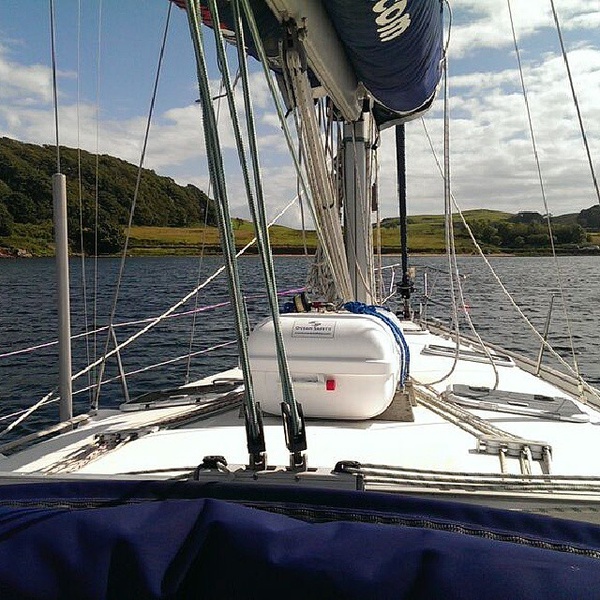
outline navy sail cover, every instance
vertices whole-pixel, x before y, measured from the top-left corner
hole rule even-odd
[[[440,77],[443,42],[442,1],[436,0],[321,0],[341,42],[357,80],[368,90],[374,101],[373,113],[379,126],[385,127],[397,124],[418,116],[431,106]],[[280,44],[285,34],[283,28],[264,0],[251,0],[251,6],[271,68],[277,72],[281,72],[279,57]],[[218,0],[219,26],[226,39],[233,39],[233,9],[228,1]],[[245,36],[248,54],[257,58],[258,54],[249,29],[245,23]],[[208,8],[206,0],[201,0],[203,23],[214,28],[214,19]],[[185,7],[185,0],[171,0],[181,7]],[[318,86],[315,74],[310,72],[311,81]],[[330,71],[335,72],[336,65],[331,65]]]
[[[287,600],[311,598],[441,598],[445,600],[597,598],[600,587],[600,527],[593,525],[460,504],[364,492],[316,491],[308,488],[190,482],[112,481],[65,482],[0,486],[0,598],[17,599],[88,598],[281,598]]]
[[[324,0],[324,5],[344,46],[357,78],[373,96],[377,103],[375,114],[379,123],[394,124],[418,115],[431,105],[440,78],[443,40],[442,5],[441,0],[352,0]]]

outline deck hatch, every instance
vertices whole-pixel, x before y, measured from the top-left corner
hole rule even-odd
[[[496,365],[501,366],[514,367],[515,363],[510,356],[489,350],[489,355],[479,350],[469,348],[461,347],[459,351],[459,359],[469,361],[490,363],[490,356]],[[423,349],[421,353],[426,354],[454,358],[456,354],[456,347],[448,345],[427,344]]]
[[[465,407],[524,415],[547,419],[579,423],[589,422],[589,415],[581,410],[574,401],[568,398],[547,396],[539,394],[532,394],[502,390],[495,390],[485,387],[460,384],[449,385],[443,396],[448,400]]]

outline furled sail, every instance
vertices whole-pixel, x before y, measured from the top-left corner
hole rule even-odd
[[[380,125],[400,122],[414,117],[428,109],[434,97],[441,71],[440,66],[442,55],[442,3],[438,0],[363,0],[351,2],[344,0],[324,0],[324,5],[344,47],[357,78],[370,93],[375,101],[374,115]]]
[[[332,99],[347,122],[359,118],[362,104],[361,97],[366,91],[373,102],[373,113],[379,126],[384,127],[403,122],[417,116],[430,107],[440,78],[443,47],[442,0],[327,0],[306,2],[306,0],[252,0],[251,5],[271,67],[278,73],[283,69],[279,56],[279,49],[286,34],[285,22],[291,18],[298,27],[305,28],[303,38],[312,82],[315,87],[321,86]],[[232,10],[229,2],[219,2],[220,26],[225,32],[232,29]],[[249,33],[246,37],[248,54],[257,57],[256,51]],[[210,14],[203,1],[203,19],[205,24],[212,26]],[[174,0],[181,7],[185,6],[185,0]]]

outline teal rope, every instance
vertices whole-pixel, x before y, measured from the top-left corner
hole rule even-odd
[[[289,405],[295,424],[294,434],[302,430],[298,417],[298,411],[292,388],[292,384],[281,333],[275,276],[265,210],[252,107],[249,94],[249,86],[246,59],[244,52],[244,36],[238,5],[233,4],[239,63],[244,96],[250,152],[253,167],[256,198],[253,193],[242,135],[238,117],[222,34],[219,27],[213,27],[215,38],[218,61],[223,81],[231,118],[250,211],[253,222],[267,290],[267,295],[273,321],[278,363],[284,401]],[[216,1],[209,0],[208,4],[214,23],[220,23],[220,18]]]
[[[198,16],[198,3],[193,0],[186,0],[186,5],[191,36],[196,57],[198,83],[203,115],[205,140],[211,180],[216,199],[218,222],[234,315],[235,327],[241,365],[245,387],[245,407],[248,419],[247,423],[248,433],[248,449],[251,454],[264,451],[264,443],[262,448],[257,448],[261,435],[258,411],[254,396],[246,337],[248,325],[243,306],[239,276],[235,254],[235,245],[225,181],[222,156],[216,118],[211,99],[203,42],[203,37]]]

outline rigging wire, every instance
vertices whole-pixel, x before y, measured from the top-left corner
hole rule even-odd
[[[452,202],[454,198],[451,187],[450,166],[450,120],[449,97],[448,64],[448,41],[445,46],[443,58],[444,88],[444,136],[443,140],[444,148],[443,167],[439,162],[423,118],[421,118],[431,148],[437,165],[443,178],[444,184],[445,226],[446,249],[452,308],[453,329],[455,334],[455,350],[453,363],[448,372],[437,380],[426,384],[431,385],[439,383],[451,376],[458,364],[460,349],[460,328],[457,295],[462,309],[470,329],[477,339],[494,372],[494,389],[497,389],[499,382],[499,373],[491,355],[475,327],[466,306],[457,259],[453,223],[453,215]],[[451,12],[449,4],[447,4],[450,15],[451,24]],[[450,28],[449,27],[448,40],[450,36]]]
[[[307,244],[306,225],[304,206],[302,196],[302,192],[299,180],[300,179],[296,178],[296,188],[299,205],[300,214],[301,222],[302,240],[304,256],[307,261],[310,261],[309,256]],[[298,152],[300,165],[302,165],[303,158],[301,144],[299,141],[299,148]]]
[[[171,319],[187,317],[191,315],[195,312],[200,313],[224,307],[231,305],[229,300],[199,307],[184,311],[170,314],[166,319]],[[45,348],[57,345],[58,341],[54,340],[49,342],[45,342],[24,348],[7,352],[0,353],[0,359],[2,359],[22,354],[30,353]],[[113,329],[133,326],[151,322],[153,317],[146,318],[114,323]],[[284,296],[295,295],[304,291],[304,287],[298,287],[278,292],[278,296]],[[91,336],[94,332],[90,331],[86,331],[71,336],[71,340],[75,340],[83,338],[87,336]],[[99,328],[96,334],[110,329],[108,325]],[[246,299],[256,299],[262,297],[261,295],[247,295]]]
[[[531,322],[517,303],[500,278],[489,261],[475,237],[465,217],[452,192],[450,196],[455,207],[468,234],[478,253],[485,263],[491,274],[510,303],[527,325],[532,332],[556,360],[579,382],[580,386],[585,383],[580,374],[556,352],[549,342],[542,336]],[[436,153],[424,119],[421,119],[427,138],[440,174],[444,178],[444,172]],[[586,386],[587,391],[592,393],[597,396],[593,389]],[[481,340],[477,332],[472,329],[478,339]],[[479,342],[485,350],[483,342]],[[468,317],[468,312],[464,312]]]
[[[375,287],[376,293],[376,303],[383,304],[385,294],[384,283],[383,258],[382,247],[382,229],[380,203],[378,195],[379,189],[379,163],[378,158],[379,146],[375,145],[370,153],[371,161],[371,165],[370,170],[372,174],[371,179],[372,183],[371,194],[371,200],[375,202],[376,214],[376,250],[377,262]],[[370,139],[373,139],[373,131],[375,127],[373,124]],[[377,197],[373,198],[373,190],[376,190]]]
[[[241,366],[245,386],[244,407],[246,423],[247,443],[250,465],[254,468],[260,468],[266,464],[265,444],[260,411],[255,401],[246,336],[248,329],[247,316],[244,310],[239,274],[236,258],[235,247],[220,140],[210,93],[210,88],[202,28],[202,20],[199,4],[193,0],[186,0],[188,23],[195,55],[196,71],[202,108],[204,136],[210,175],[213,185],[218,213],[219,228],[229,290],[232,300],[233,312]]]
[[[565,46],[561,28],[557,12],[555,6],[554,0],[550,0],[551,7],[555,23],[563,57],[577,114],[582,137],[586,152],[592,178],[593,184],[599,204],[600,206],[600,191],[589,144],[578,99],[576,92],[569,61]]]
[[[0,433],[0,437],[4,436],[14,429],[17,426],[21,423],[29,416],[36,411],[41,407],[49,403],[50,399],[58,392],[58,387],[55,387],[54,389],[43,397],[37,402],[29,408],[22,413],[21,416],[11,423],[4,429]]]
[[[307,74],[303,69],[298,51],[294,49],[288,49],[285,56],[296,101],[296,107],[303,125],[302,129],[303,135],[301,139],[304,147],[305,164],[317,217],[320,221],[328,242],[325,250],[330,254],[333,266],[331,276],[335,285],[336,300],[351,298],[350,281],[341,232],[341,225],[334,190],[326,166],[326,156],[322,145],[320,132],[312,102],[312,94]]]
[[[77,31],[77,97],[76,110],[77,132],[77,166],[79,221],[79,231],[81,274],[81,286],[84,326],[87,334],[89,330],[88,300],[87,287],[87,279],[86,262],[84,246],[83,192],[82,175],[81,140],[80,142],[81,130],[80,110],[81,100],[81,0],[78,0],[78,7],[77,18],[78,22]],[[86,334],[85,339],[85,343],[86,365],[91,362],[90,336]],[[88,372],[88,386],[92,387],[92,374]],[[89,402],[92,403],[92,397],[90,392]]]
[[[112,329],[116,313],[120,290],[124,272],[134,213],[138,197],[150,130],[156,99],[169,27],[172,8],[173,4],[169,2],[161,46],[155,78],[152,96],[146,124],[142,150],[139,162],[136,182],[130,210],[126,236],[121,258],[119,270],[117,277],[111,310],[109,318],[109,332],[106,338],[103,356],[101,360],[98,379],[95,396],[91,405],[92,410],[97,410],[98,406],[102,378],[106,362],[107,353],[110,342]]]
[[[197,319],[196,308],[197,310],[200,295],[196,295],[194,301],[194,310],[192,313],[192,321],[190,329],[189,353],[189,358],[186,367],[186,373],[184,379],[185,384],[189,383],[191,376],[192,350],[195,338]],[[207,200],[204,212],[203,228],[200,247],[200,254],[197,275],[197,281],[199,284],[203,266],[203,262],[207,240],[207,234],[209,210],[209,205]],[[216,119],[218,124],[220,120],[220,115],[223,84],[221,79],[218,95],[212,98],[217,101],[217,106]],[[209,201],[212,190],[212,183],[209,176],[206,196]],[[239,70],[233,82],[234,89],[240,77]]]
[[[453,226],[453,213],[451,204],[450,157],[450,118],[449,95],[449,48],[452,26],[452,11],[450,2],[446,0],[446,4],[449,16],[449,26],[443,56],[443,69],[444,91],[443,101],[444,119],[443,148],[443,171],[444,193],[445,237],[445,242],[448,265],[451,298],[452,302],[452,317],[454,324],[456,346],[454,362],[446,378],[450,376],[457,366],[459,355],[459,342],[460,338],[458,310],[455,289],[455,281],[460,287],[460,280],[458,276],[458,271],[454,269],[451,252],[455,252]]]
[[[160,315],[152,319],[148,325],[122,342],[103,357],[96,360],[82,369],[71,377],[72,382],[84,375],[96,367],[103,361],[111,357],[143,335],[166,319],[180,307],[185,304],[202,289],[208,285],[222,273],[225,269],[225,265],[222,265],[202,283]],[[40,407],[55,401],[51,398],[58,392],[58,387],[55,387],[29,409],[26,410],[26,414],[20,419],[18,423],[13,423],[10,429],[12,429]],[[297,197],[294,197],[269,223],[269,227],[276,223],[297,201]],[[242,249],[237,252],[236,257],[243,255],[256,241],[256,238],[252,238]],[[4,430],[0,432],[0,438],[9,431]],[[108,329],[107,325],[104,329]]]
[[[111,357],[143,335],[167,318],[180,307],[187,303],[194,295],[207,286],[225,270],[225,265],[222,265],[217,269],[199,285],[173,305],[156,317],[153,318],[148,325],[125,340],[106,354],[106,356],[98,359],[93,363],[87,366],[74,375],[72,379],[77,379],[91,369],[97,366],[104,360]],[[295,204],[297,198],[293,198],[272,220],[269,225],[270,226],[274,224],[280,218]],[[255,237],[236,253],[236,257],[242,256],[256,241]]]
[[[236,30],[238,58],[242,82],[247,133],[254,177],[254,191],[257,198],[252,197],[250,181],[247,181],[247,187],[250,210],[255,226],[255,230],[263,265],[263,272],[267,288],[269,303],[272,315],[283,398],[289,408],[291,417],[291,434],[296,437],[295,448],[290,447],[291,453],[306,450],[305,427],[299,415],[300,408],[294,396],[290,371],[285,352],[279,317],[279,308],[277,300],[277,290],[273,260],[269,237],[264,196],[264,189],[261,178],[255,121],[250,94],[250,85],[245,48],[244,31],[238,2],[233,3]],[[243,145],[238,127],[237,133],[240,141],[241,157],[245,159],[243,153]],[[244,166],[245,179],[248,179],[247,168]],[[235,107],[231,93],[233,111],[235,117]],[[217,5],[211,0],[211,7]],[[237,120],[233,120],[237,127]],[[301,457],[302,463],[306,459]]]
[[[187,359],[189,355],[187,352],[186,354],[169,359],[164,360],[160,362],[145,366],[125,373],[125,377],[130,377],[162,367],[180,362]],[[229,341],[213,345],[213,346],[192,352],[192,356],[194,357],[206,354],[210,352],[231,346],[236,344],[236,340],[231,340]],[[116,376],[103,380],[102,385],[112,383],[122,378],[121,375],[116,375]],[[77,391],[77,393],[88,391],[87,387]]]
[[[53,105],[54,110],[55,132],[56,159],[57,169],[57,173],[61,173],[61,163],[59,137],[59,115],[58,110],[57,77],[56,54],[55,27],[55,11],[54,0],[50,0],[49,8],[50,12],[51,44],[52,79]]]
[[[233,7],[238,56],[238,63],[241,76],[246,122],[246,131],[253,175],[253,190],[247,160],[224,48],[223,36],[219,27],[213,28],[215,37],[218,61],[225,88],[231,118],[250,211],[254,225],[273,326],[278,367],[283,400],[282,408],[287,407],[290,417],[291,435],[286,435],[293,466],[305,465],[305,459],[300,453],[306,449],[306,441],[305,428],[301,418],[301,410],[294,396],[290,371],[286,356],[280,323],[275,274],[267,224],[266,212],[259,160],[254,113],[250,96],[250,83],[246,59],[244,34],[239,5],[234,1]],[[216,21],[220,22],[216,0],[209,0],[209,8]]]
[[[284,114],[282,104],[269,71],[268,60],[258,29],[254,16],[247,0],[241,0],[242,4],[253,39],[278,116],[294,166],[299,176],[305,197],[309,197],[309,187],[299,163],[298,155],[295,149],[293,139]],[[329,251],[328,246],[325,242],[326,238],[320,222],[317,217],[315,208],[320,202],[311,195],[312,200],[309,205],[317,234],[321,244],[323,253],[329,266],[334,270],[334,258]],[[340,277],[343,284],[340,295],[344,297],[349,295],[349,284],[346,264],[342,269]]]
[[[101,75],[100,71],[101,63],[102,33],[102,0],[98,1],[98,30],[96,56],[96,95],[95,116],[96,120],[95,141],[95,180],[94,203],[94,263],[93,316],[93,329],[97,331],[98,325],[99,268],[98,249],[99,211],[99,138],[100,108],[100,93]],[[93,342],[93,356],[95,362],[98,356],[98,339],[94,335]],[[93,380],[98,376],[95,369],[92,373]],[[91,407],[94,403],[93,397],[90,402]]]
[[[52,83],[55,129],[56,157],[57,173],[60,173],[61,169],[59,134],[58,98],[57,87],[57,79],[56,74],[57,70],[56,63],[55,22],[55,11],[54,0],[50,0],[49,6],[50,18],[51,40]],[[49,394],[36,403],[22,415],[0,433],[0,437],[6,434],[10,431],[43,404],[46,403],[47,399],[59,390],[57,385]]]
[[[184,379],[185,384],[189,383],[191,375],[192,351],[195,338],[197,319],[196,308],[197,310],[200,295],[196,295],[194,302],[194,310],[192,313],[192,321],[190,329],[189,356],[186,367],[186,373]],[[209,205],[207,200],[204,212],[204,217],[200,248],[200,254],[197,275],[197,281],[199,284],[203,266],[203,262],[207,240],[207,233],[209,210]],[[218,125],[220,120],[221,102],[223,95],[223,81],[221,80],[218,94],[212,99],[217,101],[217,105],[216,120]],[[212,183],[209,176],[206,196],[209,201],[212,190]],[[234,80],[232,88],[235,88],[240,77],[239,70]]]
[[[192,321],[190,329],[189,352],[189,358],[186,367],[186,371],[184,379],[185,384],[190,383],[192,350],[194,343],[197,319],[197,311],[199,300],[199,295],[197,294],[194,300],[194,310],[192,316]],[[201,239],[200,256],[198,263],[197,277],[197,281],[199,284],[202,272],[207,238],[208,216],[208,201],[210,198],[211,188],[209,183],[207,194],[207,201],[204,215],[203,230]]]
[[[451,194],[453,204],[472,242],[478,253],[488,268],[492,276],[510,303],[527,325],[534,335],[561,365],[565,367],[569,374],[574,376],[579,382],[583,381],[578,373],[574,371],[572,365],[565,361],[563,357],[558,353],[536,328],[531,322],[517,303],[510,292],[506,287],[483,251],[463,213],[454,195],[455,194]],[[443,170],[425,123],[422,119],[427,138],[440,174],[443,176]],[[586,390],[600,397],[593,389],[586,386]]]
[[[56,244],[57,296],[57,316],[59,347],[58,366],[59,384],[58,388],[61,398],[59,409],[60,422],[72,421],[73,415],[71,374],[72,376],[72,357],[70,341],[70,307],[68,239],[68,230],[67,226],[68,216],[66,177],[61,172],[60,144],[59,139],[58,91],[57,78],[56,44],[55,40],[56,32],[54,1],[50,6],[52,73],[52,88],[55,122],[57,172],[52,177],[52,198],[54,234]]]
[[[451,193],[450,180],[449,132],[449,93],[448,70],[448,38],[442,58],[441,65],[443,72],[443,110],[444,116],[443,139],[443,168],[440,164],[444,185],[444,204],[445,238],[446,255],[449,267],[448,271],[449,275],[450,295],[452,307],[452,328],[455,340],[455,350],[453,362],[448,372],[433,382],[427,382],[431,385],[441,382],[452,375],[458,365],[460,344],[460,336],[458,311],[455,288],[455,273],[451,255],[453,247],[451,243],[452,237],[452,210],[450,200]],[[449,11],[451,6],[446,2]]]
[[[13,417],[18,417],[27,413],[18,423],[13,422],[10,431],[19,424],[28,416],[37,409],[57,402],[59,398],[51,398],[53,391],[36,404],[33,412],[28,409],[22,409],[9,414],[0,416],[0,421],[4,421]],[[188,353],[174,358],[126,372],[124,376],[129,377],[161,367],[179,362],[188,358]],[[204,349],[193,352],[193,356],[197,356],[201,355],[230,346],[236,343],[234,339],[230,341],[221,343]],[[73,396],[93,391],[97,384],[92,384],[73,392]],[[122,378],[120,374],[102,381],[103,385],[110,384]],[[0,437],[9,432],[8,428],[0,433]]]
[[[299,117],[298,112],[293,107],[295,100],[291,82],[289,69],[282,69],[282,75],[283,85],[285,89],[285,94],[286,102],[292,106],[289,111],[293,118],[297,134],[298,150],[297,148],[298,166],[296,174],[296,187],[299,204],[301,218],[302,234],[304,254],[307,261],[310,264],[306,239],[305,216],[304,210],[303,195],[306,185],[302,178],[302,173],[307,171],[306,161],[303,148],[303,125]],[[311,286],[311,270],[316,268],[317,262],[317,258],[321,252],[319,238],[317,235],[317,245],[311,268],[309,266],[309,272],[306,283],[309,289]],[[279,52],[282,57],[284,52],[283,43],[279,43]],[[314,214],[313,210],[310,206],[310,198],[306,197],[309,204],[309,211]],[[315,222],[315,228],[319,224]]]
[[[451,193],[450,168],[450,121],[449,98],[448,54],[445,54],[443,75],[444,83],[444,94],[443,98],[444,114],[443,159],[444,203],[446,256],[448,263],[449,280],[452,309],[453,330],[455,334],[455,354],[452,366],[448,373],[440,381],[450,376],[454,371],[458,363],[460,338],[460,328],[455,286],[457,282],[452,256],[455,251],[453,243],[453,213],[450,199]]]
[[[292,109],[291,113],[293,117],[298,137],[298,148],[297,152],[298,160],[299,172],[297,172],[296,181],[297,195],[299,202],[299,206],[301,219],[303,246],[305,258],[310,261],[306,240],[305,217],[303,199],[303,187],[301,179],[302,168],[305,161],[302,142],[302,124],[299,119],[297,111]],[[283,83],[285,90],[286,97],[290,99],[290,102],[293,102],[293,93],[289,76],[289,71],[283,68]],[[280,47],[280,53],[284,52]]]
[[[199,284],[202,271],[207,237],[207,233],[209,206],[210,195],[212,191],[212,182],[209,176],[209,178],[206,195],[207,199],[205,207],[203,229],[201,241],[200,256],[198,266],[197,281]],[[186,367],[186,373],[184,379],[186,385],[190,380],[192,351],[196,329],[197,316],[196,311],[193,312],[190,332],[189,351],[189,358]],[[221,103],[223,85],[223,81],[221,80],[217,97],[217,105],[216,120],[218,125],[220,119]],[[199,295],[197,294],[194,300],[194,308],[197,308],[199,300]]]
[[[518,65],[521,86],[526,112],[533,154],[536,166],[541,195],[544,208],[552,254],[557,276],[557,284],[559,289],[571,352],[575,372],[579,374],[579,369],[577,361],[570,317],[563,285],[563,279],[556,251],[551,219],[537,146],[529,100],[524,78],[520,49],[518,43],[511,4],[511,0],[507,0],[508,11],[516,57]]]
[[[309,262],[309,268],[306,280],[306,286],[313,296],[329,302],[335,302],[339,297],[333,277],[330,265],[325,254],[326,250],[323,246],[319,238],[312,262],[308,257],[307,251],[305,255]],[[343,205],[343,200],[339,185],[340,172],[343,174],[343,169],[340,169],[340,151],[341,145],[340,129],[338,126],[337,146],[339,155],[334,159],[331,154],[331,168],[324,176],[330,177],[333,194],[333,202],[324,202],[324,210],[336,210],[339,218],[340,212]],[[304,148],[305,138],[302,122],[299,118],[298,111],[293,112],[299,140],[299,152],[300,164],[304,164],[306,173],[308,170],[307,159],[305,159],[306,152]],[[322,132],[326,139],[325,156],[327,161],[328,145],[327,132]],[[322,125],[322,115],[319,111],[319,124]],[[334,141],[332,137],[330,149],[332,154]],[[297,184],[300,192],[300,178],[297,178]],[[289,80],[289,74],[286,69],[286,79]],[[306,235],[303,231],[303,239],[306,239]],[[332,176],[335,171],[336,177]],[[309,207],[311,207],[309,198]]]

